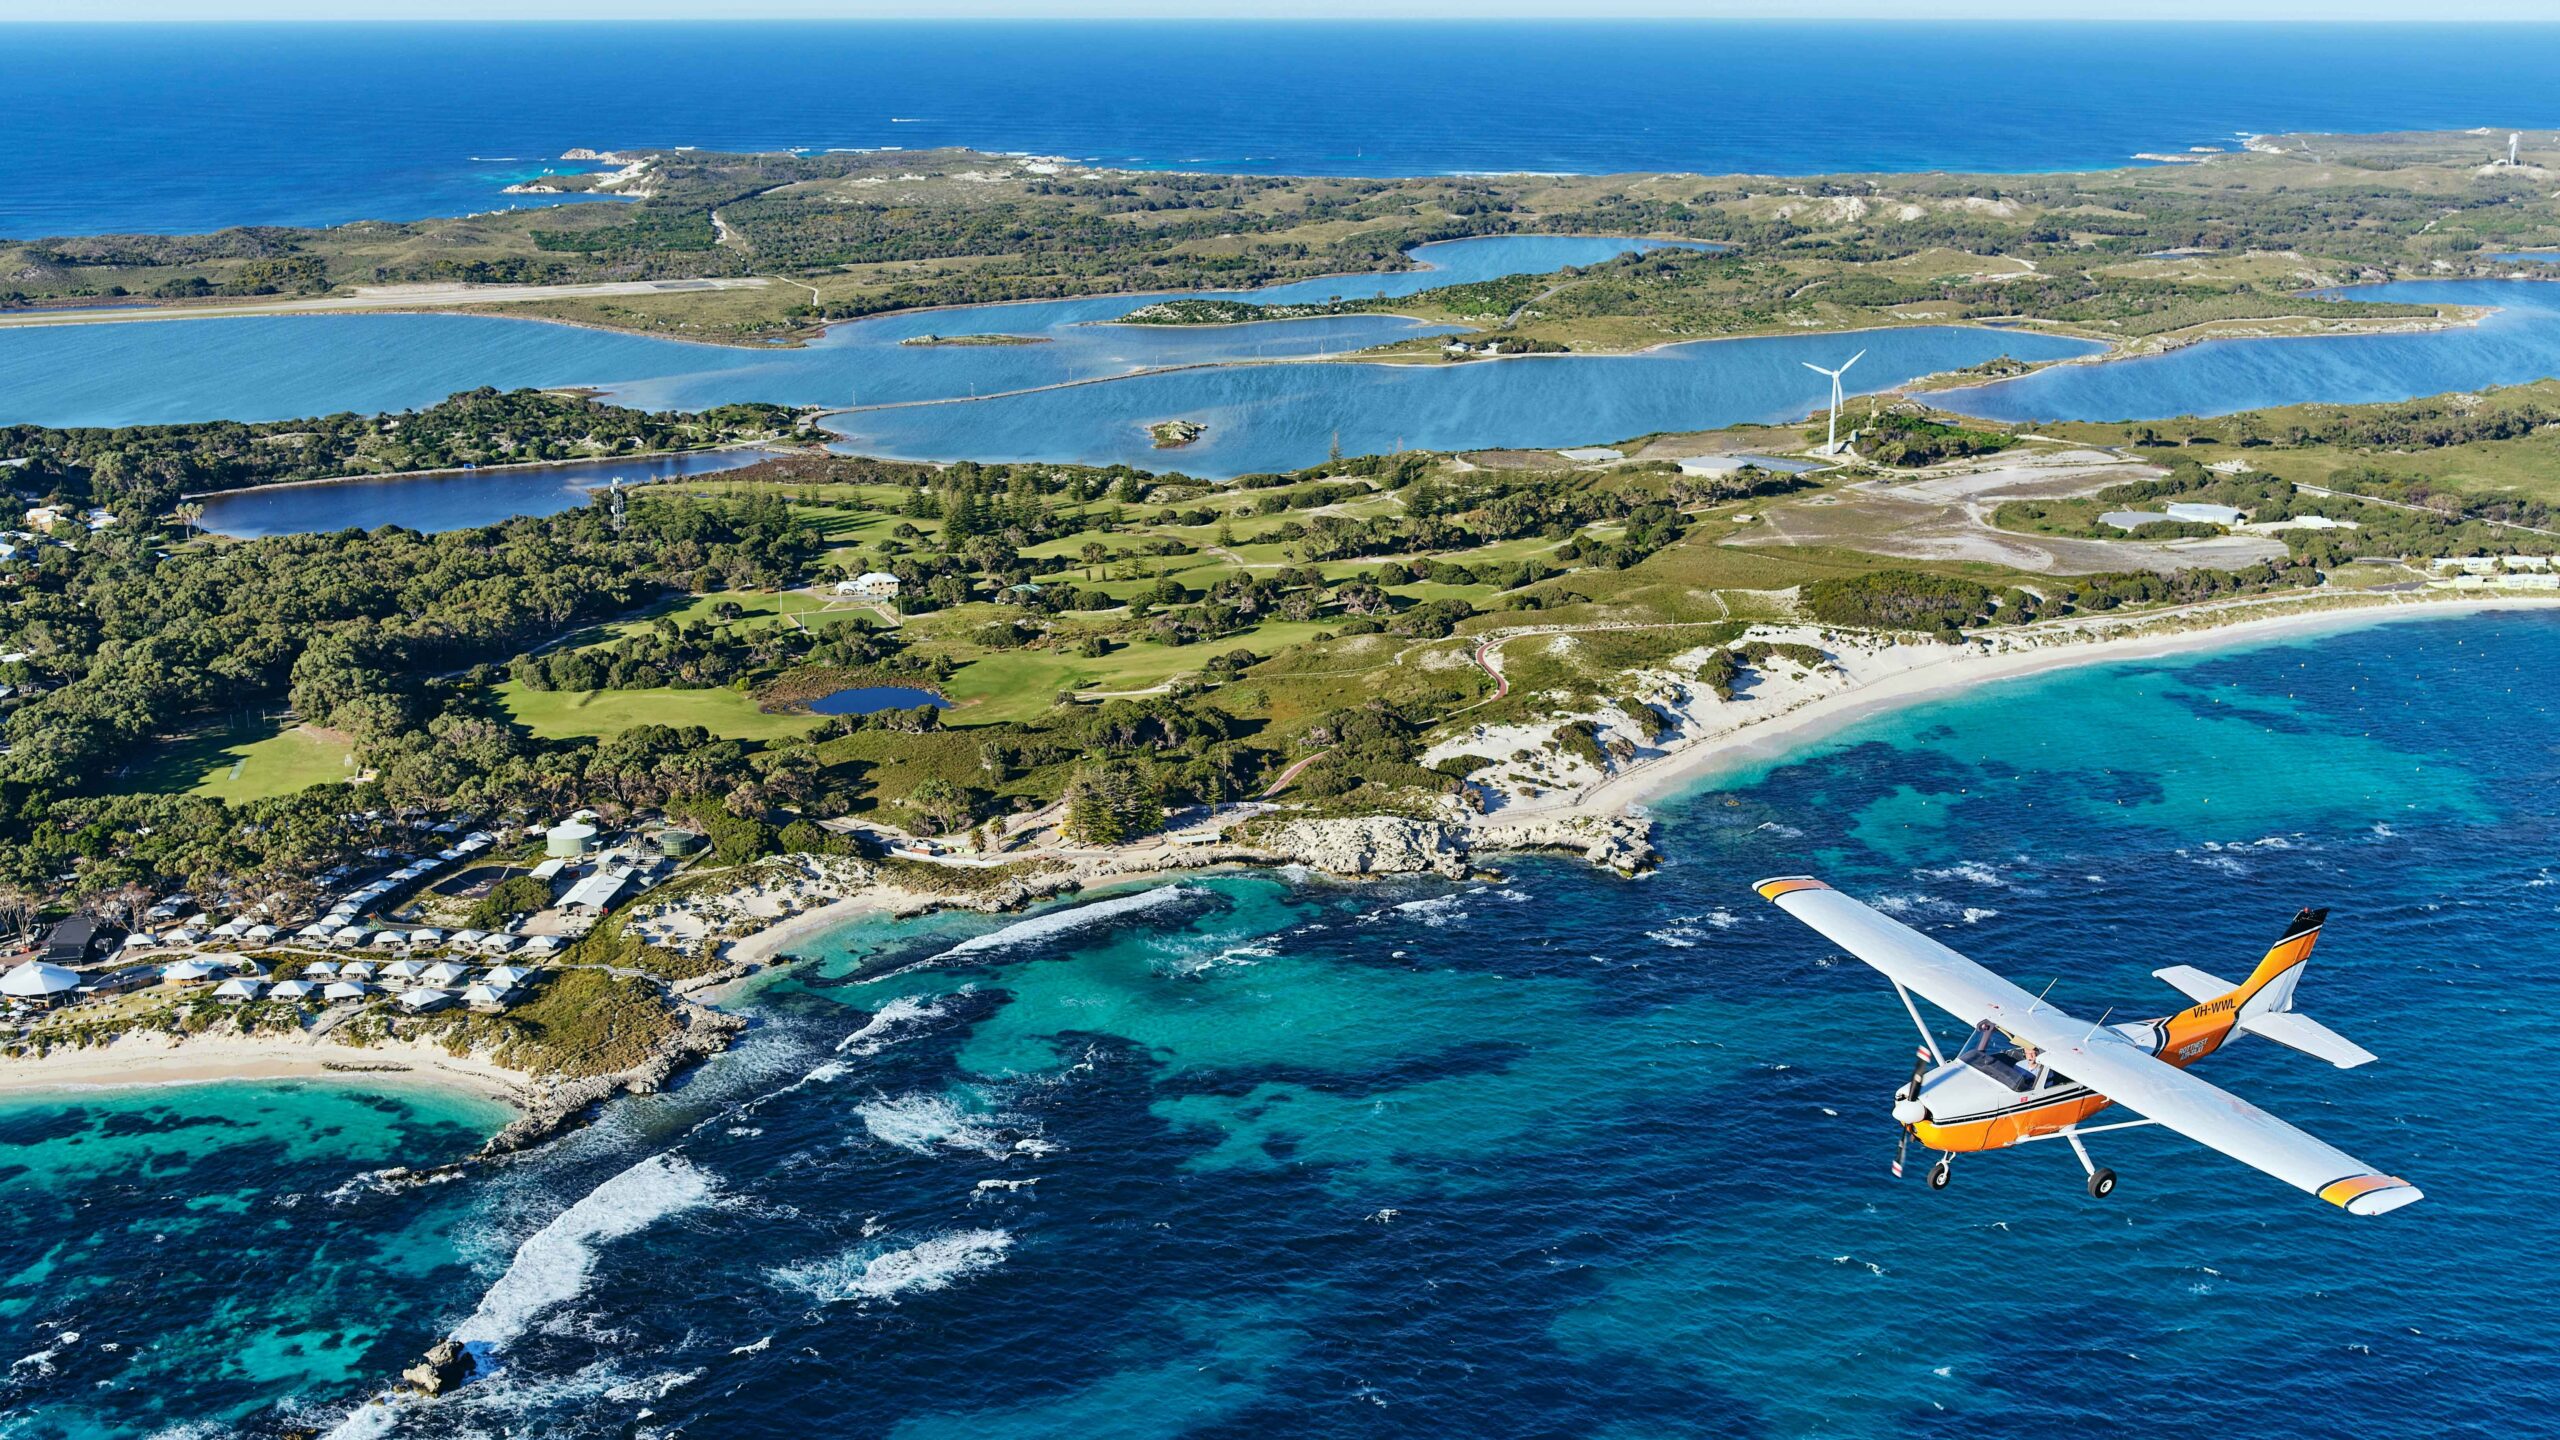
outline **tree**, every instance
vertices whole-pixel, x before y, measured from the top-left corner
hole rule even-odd
[[[26,930],[40,907],[40,897],[33,891],[17,885],[0,885],[0,934],[14,934]]]
[[[1117,845],[1162,828],[1165,819],[1162,800],[1153,783],[1128,764],[1106,763],[1081,768],[1068,783],[1065,796],[1068,808],[1066,831],[1070,838],[1091,845]]]
[[[907,805],[924,818],[932,834],[948,834],[964,827],[971,821],[972,811],[968,795],[961,787],[942,777],[932,777],[919,784],[909,795]]]

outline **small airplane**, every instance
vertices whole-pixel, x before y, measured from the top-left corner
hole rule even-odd
[[[2162,1019],[2109,1025],[2078,1020],[1940,943],[1809,876],[1762,880],[1758,893],[1889,979],[1924,1041],[1909,1082],[1896,1092],[1892,1112],[1907,1146],[1914,1139],[1940,1155],[1927,1174],[1932,1190],[1948,1186],[1954,1155],[2058,1138],[2068,1141],[2088,1176],[2088,1193],[2102,1199],[2116,1188],[2116,1174],[2093,1164],[2082,1136],[2158,1123],[2359,1216],[2386,1213],[2423,1198],[2408,1181],[2380,1172],[2245,1101],[2193,1077],[2185,1069],[2241,1034],[2254,1034],[2350,1069],[2377,1057],[2291,1008],[2295,990],[2327,911],[2301,911],[2247,979],[2236,986],[2190,966],[2174,965],[2153,972],[2198,1003]],[[1912,999],[1914,993],[1976,1028],[1952,1060],[1945,1056]],[[2142,1117],[2095,1126],[2083,1123],[2115,1104]]]

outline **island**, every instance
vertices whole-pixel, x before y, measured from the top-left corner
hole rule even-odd
[[[2509,273],[2509,252],[2560,245],[2560,225],[2532,157],[2486,163],[2477,133],[2260,136],[2244,149],[2185,152],[2114,170],[2017,175],[1295,177],[1144,172],[960,150],[748,154],[625,148],[595,157],[619,169],[532,181],[545,191],[610,193],[619,200],[443,219],[165,236],[28,237],[0,242],[0,323],[93,323],[166,310],[481,309],[729,343],[793,342],[824,322],[934,306],[1127,294],[1138,299],[1120,323],[1208,326],[1382,311],[1464,329],[1469,344],[1616,352],[1694,338],[1990,320],[2097,339],[2135,354],[2227,334],[2296,334],[2461,320],[2443,306],[2358,301],[2338,288],[2377,280]],[[1520,234],[1636,235],[1691,244],[1558,271],[1379,293],[1373,277],[1413,273],[1415,247],[1443,239]],[[1265,304],[1235,291],[1330,277],[1338,294]],[[1422,361],[1458,358],[1433,339],[1385,349]]]
[[[500,1143],[523,1144],[729,1043],[727,996],[848,915],[1016,906],[1129,876],[1223,864],[1296,864],[1339,876],[1488,874],[1518,850],[1561,851],[1626,874],[1655,861],[1642,801],[1752,747],[1873,706],[2025,671],[2353,619],[2560,600],[2560,382],[2146,422],[2009,424],[1951,410],[1937,387],[2013,377],[2031,367],[2005,356],[1882,397],[1729,430],[1590,437],[1570,449],[1398,450],[1210,481],[1165,467],[969,459],[931,465],[820,449],[815,413],[774,402],[655,412],[572,391],[476,389],[398,413],[86,428],[0,426],[12,512],[0,526],[0,933],[18,1024],[0,1039],[0,1085],[185,1072],[298,1073],[389,1066],[506,1095],[526,1116]],[[1989,320],[2151,352],[2203,338],[2463,324],[2461,307],[2353,300],[2340,281],[2496,272],[2490,244],[2560,243],[2560,220],[2535,185],[2444,137],[2327,137],[2131,171],[2002,177],[1312,179],[1100,174],[957,152],[772,156],[617,152],[638,202],[327,230],[34,241],[5,246],[19,320],[88,298],[218,307],[258,295],[337,303],[354,278],[548,287],[505,302],[533,317],[759,343],[849,314],[1068,295],[1126,295],[1134,324],[1211,324],[1387,310],[1435,324],[1367,356],[1415,363],[1643,347],[1716,336]],[[581,507],[436,534],[400,526],[242,540],[205,532],[194,498],[221,489],[727,447],[771,449],[733,470],[623,488]],[[1161,297],[1166,289],[1397,272],[1415,245],[1463,235],[1582,233],[1712,240],[1563,270],[1303,304]],[[975,166],[971,204],[879,204],[958,166]],[[1203,422],[1149,422],[1155,449],[1196,445]],[[988,331],[902,343],[1003,346],[1037,339]],[[1035,217],[1051,242],[996,239]],[[757,274],[719,238],[753,236]]]

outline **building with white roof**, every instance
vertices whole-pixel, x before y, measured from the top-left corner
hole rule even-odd
[[[418,988],[406,991],[400,997],[399,1002],[403,1009],[415,1013],[419,1013],[447,1007],[454,1003],[454,997],[450,992],[427,988]]]
[[[50,1004],[58,997],[76,991],[81,982],[76,971],[39,960],[27,960],[0,976],[0,995],[12,999],[35,1000]]]
[[[224,981],[213,991],[216,998],[238,1002],[257,1000],[264,986],[262,981],[243,976]]]
[[[601,914],[619,898],[628,884],[630,877],[622,872],[601,870],[579,880],[561,901],[559,909],[571,912]]]

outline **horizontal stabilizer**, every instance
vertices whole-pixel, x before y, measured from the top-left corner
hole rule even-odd
[[[2239,1029],[2327,1061],[2340,1068],[2351,1068],[2375,1061],[2376,1056],[2325,1026],[2300,1014],[2289,1012],[2270,1012],[2243,1016],[2239,1022]]]
[[[2230,994],[2236,988],[2234,984],[2191,966],[2175,965],[2154,971],[2154,975],[2198,1002],[2215,1000]]]

